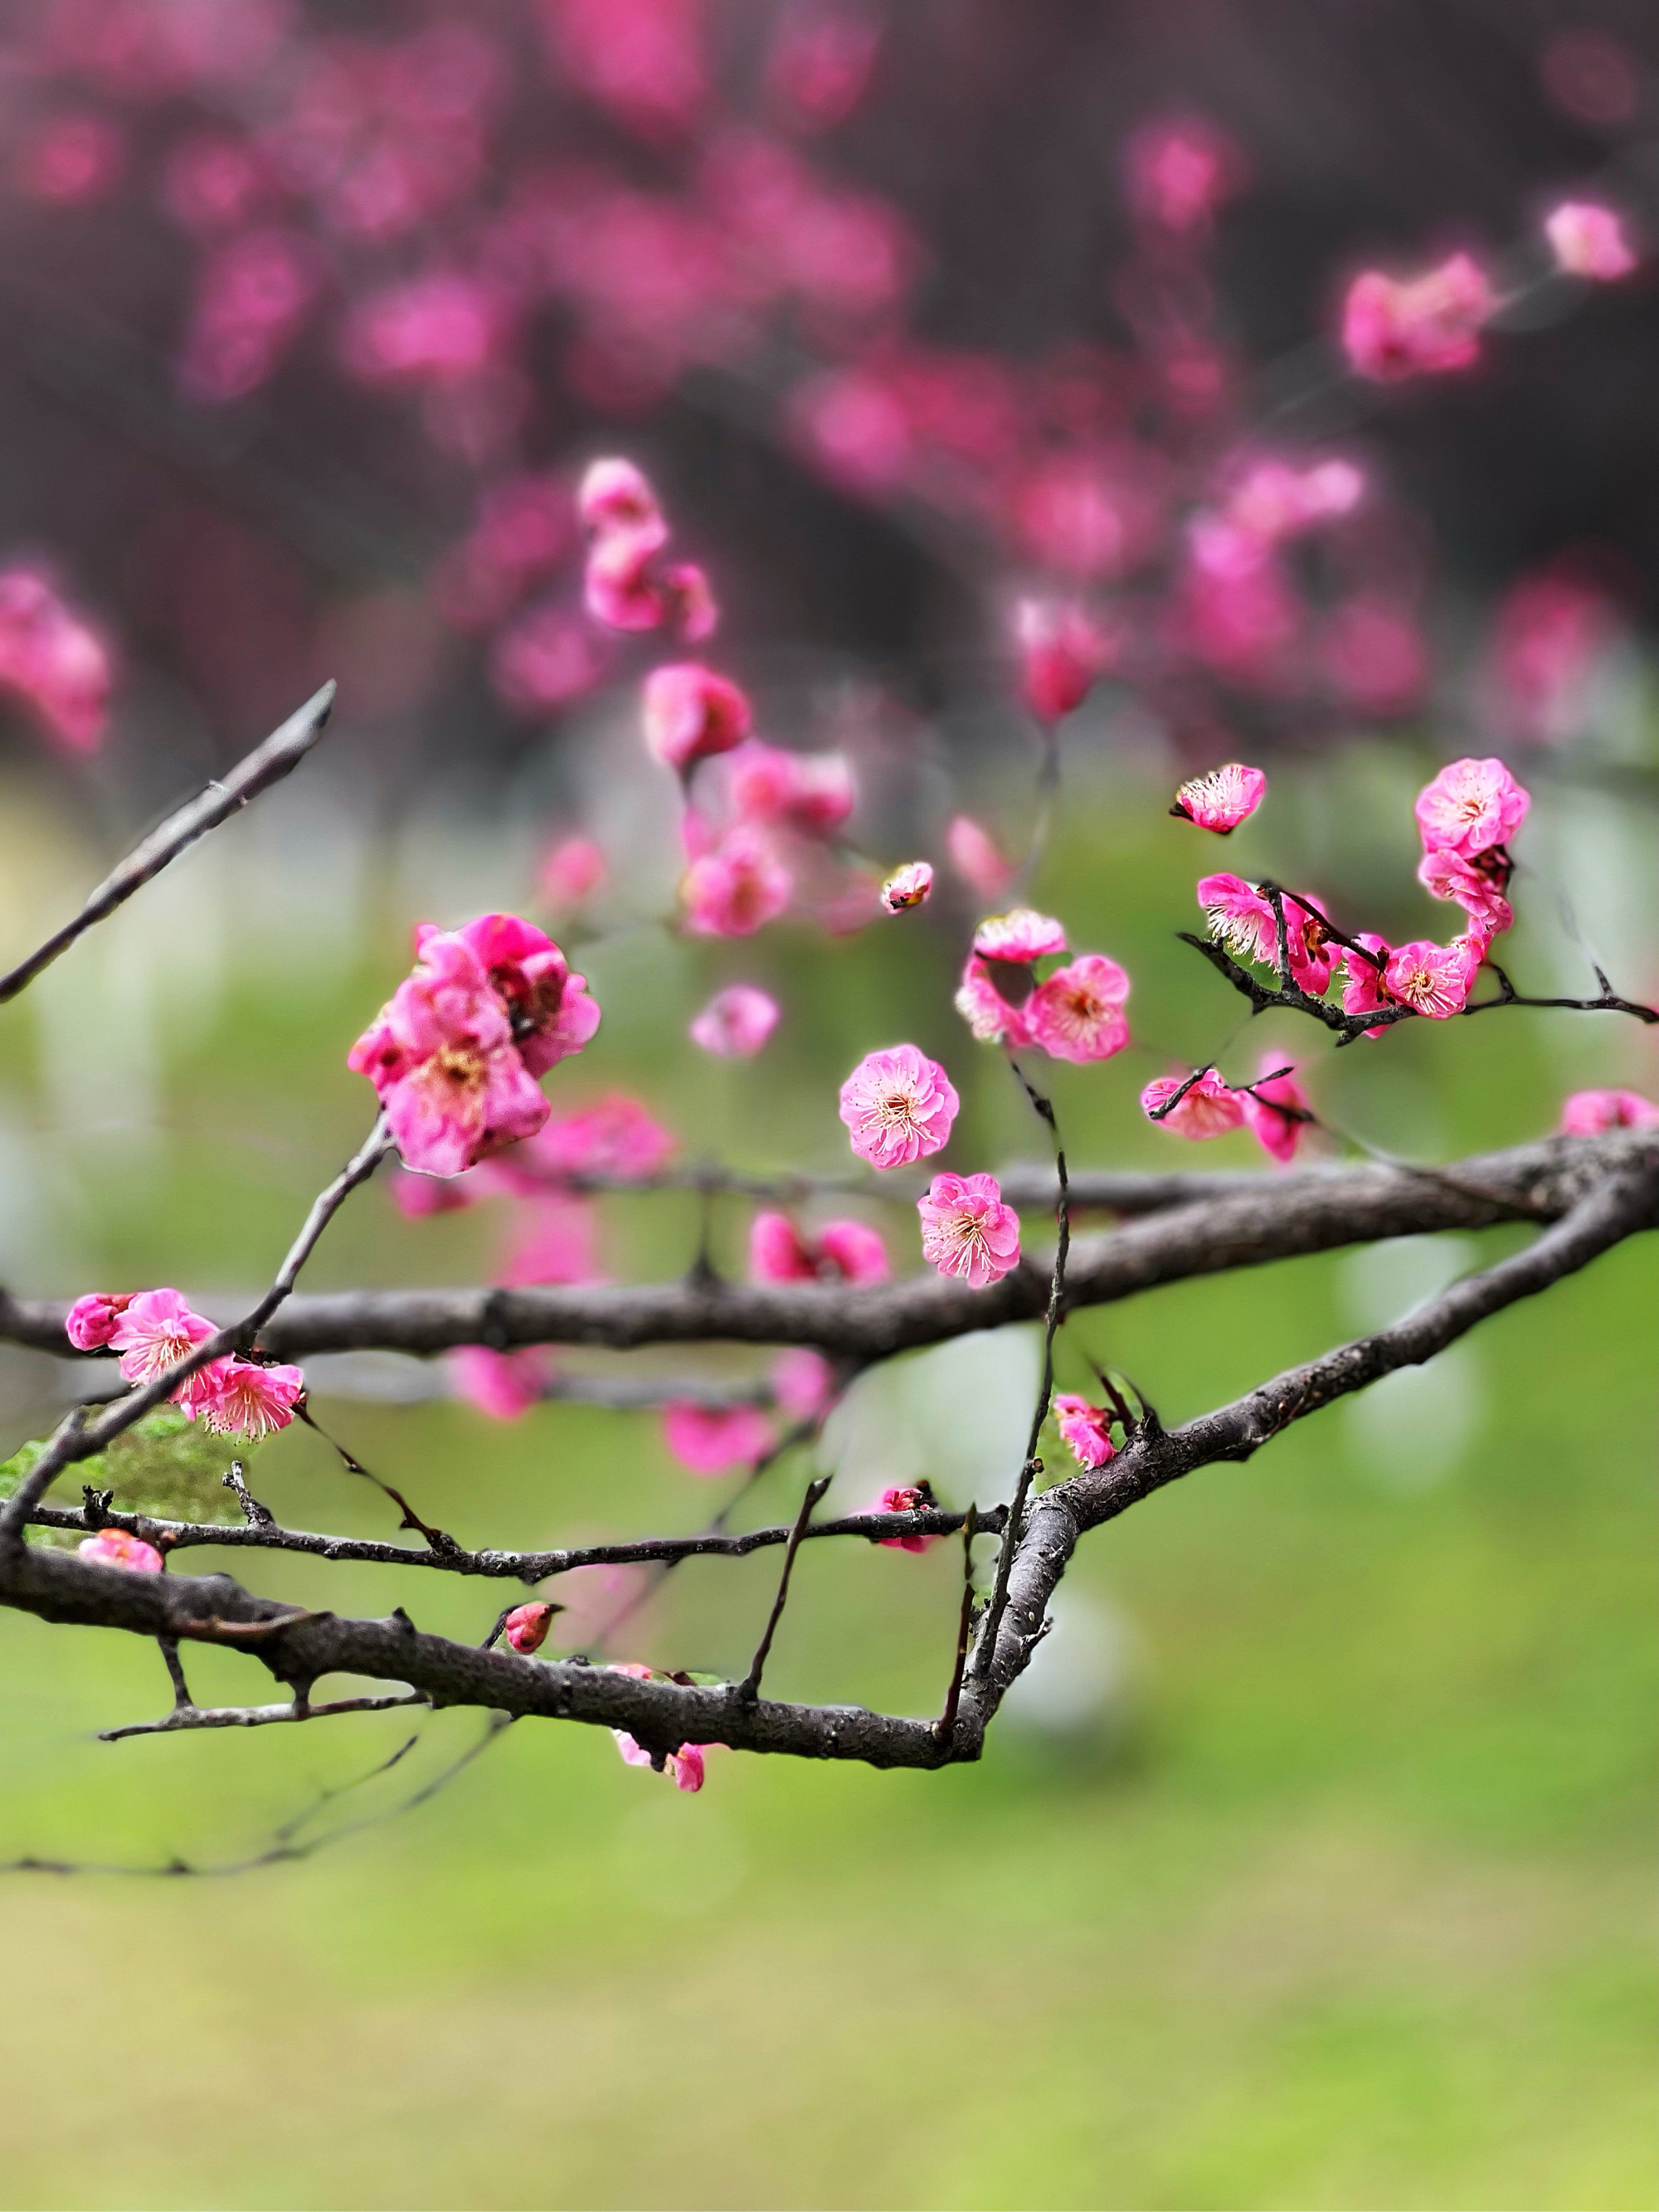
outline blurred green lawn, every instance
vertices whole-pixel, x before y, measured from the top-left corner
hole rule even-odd
[[[1007,1727],[980,1766],[924,1778],[718,1755],[696,1800],[622,1764],[603,1733],[520,1723],[433,1802],[298,1864],[218,1881],[0,1880],[0,2202],[9,2207],[1650,2205],[1659,2192],[1655,1894],[1654,1255],[1644,1242],[1483,1331],[1461,1376],[1479,1423],[1443,1465],[1404,1419],[1398,1451],[1341,1411],[1153,1498],[1085,1546],[1075,1582],[1122,1622],[1135,1657],[1108,1726],[1066,1734]],[[945,950],[918,933],[904,961],[874,933],[838,951],[792,939],[696,956],[641,933],[591,949],[607,1024],[588,1061],[553,1079],[561,1099],[623,1084],[733,1160],[838,1162],[832,1085],[861,1051],[906,1033],[945,1054],[965,1093],[959,1167],[1038,1152],[1011,1084],[949,1013]],[[236,965],[210,1024],[169,1054],[164,1134],[134,1152],[87,1138],[56,1202],[100,1279],[252,1287],[367,1114],[341,1054],[400,967],[391,936],[318,988]],[[1,1853],[227,1859],[414,1734],[399,1714],[236,1735],[96,1744],[93,1729],[162,1709],[166,1683],[153,1650],[0,1614]],[[337,1402],[323,1417],[465,1540],[507,1542],[694,1525],[720,1493],[675,1471],[650,1420],[553,1406],[504,1429],[465,1409]],[[1076,1160],[1242,1164],[1242,1139],[1191,1154],[1139,1121],[1133,1097],[1164,1054],[1212,1053],[1237,1030],[1237,1005],[1169,934],[1188,921],[1197,840],[1146,809],[1083,805],[1040,894],[1135,975],[1135,1030],[1160,1048],[1054,1085]],[[1540,1017],[1412,1028],[1318,1067],[1316,1094],[1334,1120],[1409,1153],[1512,1141],[1550,1125],[1570,1064]],[[1168,1291],[1073,1325],[1178,1419],[1356,1328],[1354,1263],[1338,1256]],[[957,1559],[811,1547],[768,1679],[782,1693],[933,1705],[948,1670]],[[763,1613],[775,1563],[686,1569],[641,1629],[641,1654],[673,1665],[740,1667]],[[469,1278],[489,1261],[482,1216],[405,1224],[371,1191],[318,1257],[314,1283]],[[346,1610],[406,1603],[423,1628],[481,1636],[499,1589],[243,1556],[250,1585]],[[791,1020],[755,1070],[699,1066],[678,1032],[715,973],[787,981]],[[289,1433],[257,1462],[257,1488],[300,1525],[386,1530],[389,1516],[312,1438]],[[1348,850],[1310,778],[1292,852],[1240,840],[1228,864],[1364,891],[1383,862]],[[441,1714],[393,1774],[324,1808],[321,1828],[392,1805],[477,1740],[478,1716]],[[693,1224],[677,1203],[613,1210],[617,1273],[684,1265]],[[1632,1040],[1583,1025],[1576,1081],[1652,1079]],[[20,1126],[45,1111],[27,1015],[14,1010],[5,1096]],[[201,1699],[270,1695],[247,1662],[192,1656]],[[769,1477],[756,1515],[787,1512],[802,1470]],[[1254,1036],[1224,1066],[1253,1073]]]

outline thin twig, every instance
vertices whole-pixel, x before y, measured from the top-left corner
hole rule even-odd
[[[808,1482],[798,1516],[789,1534],[777,1589],[768,1621],[744,1679],[735,1686],[734,1694],[741,1703],[753,1703],[757,1697],[764,1666],[786,1605],[796,1555],[817,1504],[829,1489],[833,1476],[823,1474]]]
[[[952,1737],[958,1711],[972,1626],[975,1595],[972,1548],[979,1527],[975,1509],[971,1504],[963,1523],[963,1588],[953,1670],[942,1714],[936,1726],[941,1741],[948,1745]]]
[[[230,1728],[247,1728],[305,1722],[351,1713],[384,1711],[429,1705],[430,1700],[422,1692],[363,1696],[317,1704],[294,1702],[264,1706],[198,1708],[186,1702],[159,1721],[127,1724],[99,1732],[99,1741],[112,1742],[138,1736]]]

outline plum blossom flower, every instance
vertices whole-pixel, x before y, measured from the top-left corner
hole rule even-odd
[[[1302,469],[1267,457],[1249,466],[1227,500],[1225,519],[1269,544],[1301,532],[1314,524],[1346,514],[1358,504],[1365,491],[1365,479],[1360,470],[1350,462],[1337,458]]]
[[[620,457],[604,457],[591,462],[580,481],[576,495],[578,514],[584,529],[594,536],[621,533],[641,540],[648,540],[653,551],[666,544],[670,532],[653,490],[642,471],[634,463]]]
[[[1196,895],[1213,938],[1237,957],[1278,968],[1279,926],[1272,904],[1261,890],[1234,875],[1222,873],[1200,879]],[[1295,898],[1285,894],[1282,902],[1288,940],[1289,964],[1292,979],[1304,991],[1318,997],[1328,988],[1334,957],[1322,920]]]
[[[109,1527],[82,1540],[76,1548],[80,1555],[102,1564],[144,1573],[160,1573],[165,1567],[161,1553],[151,1545],[118,1528]]]
[[[65,1333],[71,1345],[79,1351],[90,1351],[104,1347],[110,1343],[134,1294],[99,1293],[84,1294],[74,1302],[65,1319]]]
[[[1122,1006],[1131,989],[1128,977],[1118,963],[1102,955],[1086,954],[1053,971],[1032,993],[1024,1010],[1024,1026],[1032,1042],[1054,1058],[1079,1063],[1103,1060],[1122,1050],[1128,1042],[1128,1027]]]
[[[1543,228],[1560,271],[1591,280],[1614,281],[1630,273],[1637,264],[1637,258],[1625,238],[1620,219],[1613,210],[1597,204],[1566,202],[1558,206],[1546,219]]]
[[[1238,190],[1244,174],[1243,159],[1231,138],[1206,117],[1195,115],[1148,122],[1131,136],[1125,154],[1126,180],[1131,208],[1141,218],[1179,235],[1206,227],[1218,205]]]
[[[201,1389],[185,1404],[186,1412],[212,1434],[240,1434],[258,1441],[289,1425],[306,1390],[301,1369],[293,1365],[265,1365],[234,1357],[212,1363],[200,1372]]]
[[[1195,1081],[1176,1075],[1156,1079],[1142,1091],[1140,1103],[1144,1113],[1178,1135],[1197,1141],[1215,1138],[1239,1127],[1244,1119],[1240,1099],[1212,1068],[1203,1072]],[[1176,1103],[1160,1112],[1177,1093],[1181,1094]]]
[[[1025,1012],[1035,990],[1030,968],[1014,963],[1000,963],[997,970],[970,951],[953,1003],[977,1040],[1001,1042],[1014,1050],[1034,1042]]]
[[[492,1164],[491,1174],[501,1174],[523,1164],[532,1174],[531,1188],[536,1177],[557,1181],[573,1176],[605,1176],[632,1180],[653,1174],[672,1156],[678,1141],[672,1132],[653,1116],[640,1101],[623,1092],[611,1091],[586,1109],[551,1119],[525,1149]]]
[[[682,1744],[677,1752],[667,1756],[663,1771],[680,1790],[693,1794],[702,1788],[706,1773],[706,1752],[709,1747]],[[651,1754],[625,1731],[612,1730],[623,1761],[632,1765],[650,1766],[653,1764]],[[648,1676],[650,1670],[640,1670]]]
[[[805,1347],[793,1347],[780,1353],[772,1366],[769,1379],[774,1401],[780,1413],[793,1425],[816,1419],[826,1410],[836,1392],[836,1370],[823,1355]]]
[[[1450,850],[1437,848],[1426,851],[1417,870],[1418,880],[1437,898],[1455,902],[1469,915],[1475,927],[1488,937],[1506,932],[1513,926],[1513,908],[1502,894],[1502,883]],[[1498,871],[1500,878],[1507,878],[1507,870]]]
[[[346,1064],[374,1084],[405,1167],[439,1176],[459,1173],[505,1145],[535,1133],[548,1118],[549,1107],[516,1043],[505,1003],[491,985],[477,951],[462,936],[428,930],[419,938],[419,963],[352,1048]]]
[[[1091,1470],[1103,1465],[1117,1453],[1109,1434],[1113,1416],[1109,1409],[1095,1406],[1079,1395],[1056,1392],[1051,1401],[1058,1431],[1080,1466]]]
[[[805,836],[823,835],[839,827],[852,812],[856,794],[850,767],[841,753],[794,754],[751,738],[733,751],[730,763],[732,805],[741,819],[763,823],[783,823]]]
[[[515,1653],[528,1656],[537,1652],[546,1640],[554,1616],[563,1608],[546,1601],[528,1601],[512,1609],[501,1623],[501,1635]]]
[[[946,847],[951,864],[959,876],[981,896],[988,900],[998,897],[1013,878],[1014,867],[1003,855],[988,831],[972,817],[960,813],[951,820],[946,830]]]
[[[597,1279],[595,1256],[595,1210],[590,1202],[574,1199],[556,1189],[538,1191],[517,1213],[514,1238],[496,1279],[503,1286],[589,1283]]]
[[[1412,1006],[1419,1014],[1439,1021],[1462,1012],[1485,955],[1485,941],[1465,935],[1446,947],[1426,940],[1413,940],[1395,949],[1389,957],[1383,980],[1389,996],[1398,1003]]]
[[[1025,963],[1067,950],[1063,924],[1027,908],[1018,908],[981,921],[974,934],[973,952],[985,960]]]
[[[918,1200],[923,1255],[944,1277],[960,1276],[971,1289],[983,1289],[1012,1270],[1020,1262],[1019,1220],[1013,1208],[1004,1203],[996,1178],[984,1172],[965,1177],[943,1172],[934,1177],[927,1193]]]
[[[604,627],[626,633],[647,632],[660,626],[669,611],[669,598],[653,566],[653,546],[620,531],[599,539],[589,550],[584,573],[584,604],[589,615]]]
[[[1350,947],[1344,951],[1343,1010],[1350,1016],[1376,1012],[1395,1003],[1385,985],[1386,968],[1394,949],[1382,936],[1363,932],[1357,934],[1354,943],[1375,957],[1378,965],[1363,958]],[[1373,1038],[1384,1035],[1388,1024],[1365,1030],[1364,1036]]]
[[[676,663],[657,668],[645,678],[642,702],[646,744],[653,757],[684,778],[701,759],[733,750],[750,734],[753,714],[747,697],[738,686],[698,663]]]
[[[1398,281],[1377,271],[1365,271],[1352,283],[1343,307],[1341,342],[1355,372],[1373,380],[1395,381],[1419,373],[1449,371],[1472,364],[1479,356],[1478,331],[1498,304],[1486,273],[1469,255],[1460,252],[1416,280]]]
[[[1112,659],[1112,643],[1104,632],[1079,606],[1027,599],[1016,610],[1015,628],[1021,659],[1021,694],[1025,704],[1036,719],[1050,729],[1080,705]]]
[[[733,984],[718,993],[688,1026],[690,1037],[701,1048],[716,1056],[749,1058],[760,1052],[781,1018],[782,1008],[769,994],[748,984]]]
[[[1498,757],[1466,757],[1446,765],[1418,796],[1413,810],[1425,851],[1449,851],[1468,861],[1506,842],[1519,828],[1529,807],[1529,795]]]
[[[1659,1107],[1642,1096],[1628,1091],[1614,1090],[1589,1090],[1571,1094],[1564,1103],[1559,1127],[1559,1133],[1573,1136],[1595,1136],[1616,1128],[1644,1128],[1659,1126]]]
[[[913,1485],[890,1486],[883,1490],[871,1510],[885,1514],[908,1513],[930,1509],[937,1503],[930,1483],[925,1480]],[[909,1534],[875,1540],[882,1548],[898,1548],[913,1554],[923,1553],[941,1540],[933,1535]]]
[[[154,1381],[216,1333],[213,1322],[191,1311],[177,1289],[162,1288],[131,1295],[106,1341],[119,1355],[120,1373],[128,1382],[143,1386]],[[210,1386],[207,1370],[199,1370],[183,1382],[174,1396],[187,1407]]]
[[[961,1101],[945,1071],[910,1043],[869,1053],[842,1085],[838,1114],[848,1130],[852,1151],[880,1170],[907,1166],[942,1149],[948,1140]]]
[[[104,732],[113,678],[110,653],[94,629],[64,602],[44,575],[33,568],[19,566],[0,570],[0,684],[21,697],[61,744],[79,753],[95,751]]]
[[[663,1409],[663,1436],[668,1449],[687,1470],[700,1476],[715,1477],[738,1468],[751,1468],[775,1443],[776,1433],[773,1422],[759,1407],[740,1405],[728,1407],[707,1407],[690,1401],[674,1401]]]
[[[546,854],[538,873],[538,886],[542,896],[556,912],[567,915],[582,907],[605,884],[608,871],[603,851],[593,840],[582,835],[561,839]]]
[[[520,1419],[546,1396],[546,1388],[555,1371],[552,1355],[544,1346],[531,1346],[503,1352],[480,1345],[459,1347],[449,1354],[447,1365],[455,1392],[493,1420],[507,1421]]]
[[[884,910],[895,915],[920,907],[930,896],[933,882],[933,868],[927,861],[913,861],[902,866],[883,883],[879,895],[880,902]]]
[[[1219,835],[1229,835],[1255,811],[1265,793],[1267,781],[1262,770],[1241,763],[1230,763],[1181,785],[1170,813]]]
[[[1304,1132],[1311,1126],[1310,1102],[1294,1072],[1278,1073],[1284,1063],[1277,1054],[1267,1054],[1260,1060],[1260,1073],[1255,1085],[1237,1093],[1244,1124],[1273,1159],[1283,1166],[1291,1164]]]
[[[794,887],[793,879],[762,830],[740,822],[711,848],[692,860],[680,884],[686,927],[693,934],[726,937],[751,935],[787,908]]]
[[[541,1076],[562,1060],[580,1051],[600,1026],[600,1008],[587,994],[585,977],[572,973],[559,946],[543,932],[517,916],[491,913],[468,923],[458,935],[473,951],[510,1017],[515,1044],[532,1075]],[[417,952],[421,952],[432,927],[424,924],[416,935]]]
[[[756,1215],[750,1225],[750,1261],[751,1278],[763,1282],[804,1281],[868,1284],[886,1280],[890,1267],[884,1243],[878,1231],[863,1223],[849,1219],[830,1222],[812,1236],[805,1235],[787,1214],[766,1211]]]

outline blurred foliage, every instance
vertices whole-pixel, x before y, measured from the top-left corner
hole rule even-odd
[[[239,1522],[243,1516],[234,1496],[223,1486],[222,1478],[234,1455],[245,1464],[259,1447],[245,1437],[233,1443],[199,1427],[180,1410],[162,1407],[115,1439],[106,1451],[80,1462],[54,1486],[56,1494],[77,1493],[83,1485],[110,1493],[110,1503],[117,1511],[202,1522]],[[0,1498],[9,1495],[46,1448],[44,1439],[29,1440],[0,1466]]]

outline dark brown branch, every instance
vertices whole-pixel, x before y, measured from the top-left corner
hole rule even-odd
[[[79,913],[0,980],[0,1005],[14,998],[82,934],[106,917],[157,875],[192,843],[293,771],[320,737],[332,708],[337,685],[331,680],[222,781],[211,782],[193,799],[167,818],[129,854],[88,896]]]
[[[812,1512],[829,1488],[832,1477],[824,1474],[808,1482],[795,1522],[790,1530],[777,1588],[771,1610],[745,1677],[736,1686],[735,1694],[741,1702],[751,1703],[757,1698],[765,1665],[786,1606],[795,1560],[800,1544],[810,1526]]]

